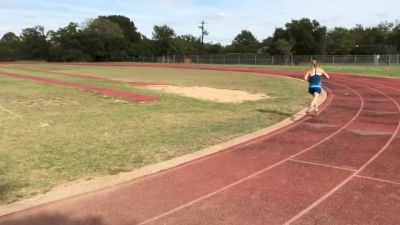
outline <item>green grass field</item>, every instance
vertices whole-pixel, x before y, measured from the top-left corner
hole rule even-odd
[[[123,101],[76,89],[48,85],[25,80],[0,76],[0,204],[5,204],[48,191],[55,185],[76,180],[117,173],[123,171],[130,171],[148,164],[159,162],[202,149],[271,125],[287,117],[305,107],[309,100],[306,91],[306,84],[300,81],[291,79],[233,72],[121,67],[71,66],[24,64],[26,65],[1,65],[0,70],[34,76],[51,78],[145,93],[160,95],[161,101],[141,103]],[[186,86],[201,86],[248,91],[253,93],[262,92],[273,98],[239,104],[217,103],[130,87],[122,83],[113,83],[52,74],[24,71],[23,68],[54,70],[72,73],[82,73],[124,81],[144,81]]]

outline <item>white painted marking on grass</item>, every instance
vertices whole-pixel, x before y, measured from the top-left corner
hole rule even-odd
[[[49,123],[41,122],[40,123],[39,127],[43,128],[48,127],[51,125]]]
[[[4,111],[14,116],[15,117],[22,117],[16,113],[12,111],[7,109],[0,105],[0,110],[3,111]]]
[[[392,136],[384,146],[372,157],[356,171],[351,175],[343,181],[336,186],[330,191],[326,194],[320,198],[308,207],[304,209],[296,215],[284,223],[284,225],[288,225],[294,222],[309,212],[335,193],[345,185],[352,179],[355,177],[363,170],[372,162],[383,153],[392,142],[397,135],[399,131],[400,127],[400,121],[399,119],[397,127],[395,131]],[[380,93],[388,98],[397,106],[398,110],[399,112],[400,110],[400,106],[396,101],[386,94],[374,88],[369,87],[364,85],[360,85],[374,90]]]
[[[0,120],[9,120],[14,119],[19,117],[13,116],[9,116],[7,117],[0,117]]]
[[[343,170],[355,172],[357,170],[355,169],[346,168],[342,167],[334,166],[331,165],[318,163],[306,161],[300,160],[293,159],[289,160],[291,161],[303,164],[308,164],[317,166],[321,166],[330,168]]]
[[[208,194],[187,203],[154,217],[139,223],[136,225],[141,225],[146,224],[164,217],[169,215],[182,209],[208,198],[228,189],[235,186],[256,176],[260,174],[276,167],[312,149],[330,139],[339,133],[352,123],[360,114],[364,106],[364,101],[361,95],[352,89],[345,85],[337,84],[338,85],[346,88],[350,90],[356,94],[360,100],[361,104],[359,109],[357,113],[353,116],[351,120],[349,121],[339,129],[333,133],[317,143],[291,156],[261,170],[239,180]]]

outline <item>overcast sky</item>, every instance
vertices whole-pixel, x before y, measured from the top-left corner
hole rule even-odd
[[[272,35],[276,27],[283,27],[285,23],[293,19],[299,19],[305,17],[318,20],[321,24],[331,28],[338,26],[350,28],[358,24],[368,27],[384,21],[395,22],[400,20],[400,0],[257,0],[139,0],[60,0],[56,1],[46,0],[0,0],[0,38],[5,32],[11,31],[20,34],[23,28],[32,27],[36,25],[42,25],[48,30],[55,30],[66,25],[70,22],[76,22],[80,24],[90,18],[94,18],[100,15],[108,15],[117,14],[124,15],[133,20],[139,31],[148,37],[152,37],[153,26],[166,24],[173,28],[178,35],[189,34],[200,36],[199,24],[202,20],[206,21],[206,29],[210,34],[205,41],[225,44],[229,44],[240,31],[245,29],[251,31],[260,41]]]

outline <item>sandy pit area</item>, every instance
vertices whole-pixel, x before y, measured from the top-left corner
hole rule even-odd
[[[150,85],[146,87],[147,89],[169,93],[181,95],[187,97],[198,98],[196,99],[206,100],[223,103],[241,103],[247,101],[255,101],[263,99],[271,98],[265,94],[261,93],[251,93],[244,91],[238,90],[220,89],[208,87],[204,87],[198,86],[187,87],[167,85]]]

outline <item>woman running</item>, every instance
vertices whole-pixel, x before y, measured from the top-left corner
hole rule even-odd
[[[318,67],[318,63],[316,60],[312,60],[311,63],[311,70],[306,73],[304,78],[309,84],[308,92],[312,95],[313,95],[313,99],[310,104],[308,108],[307,113],[311,113],[314,109],[315,114],[318,114],[318,99],[321,93],[322,89],[322,77],[320,76],[324,76],[328,79],[330,79],[330,77],[322,68]]]

